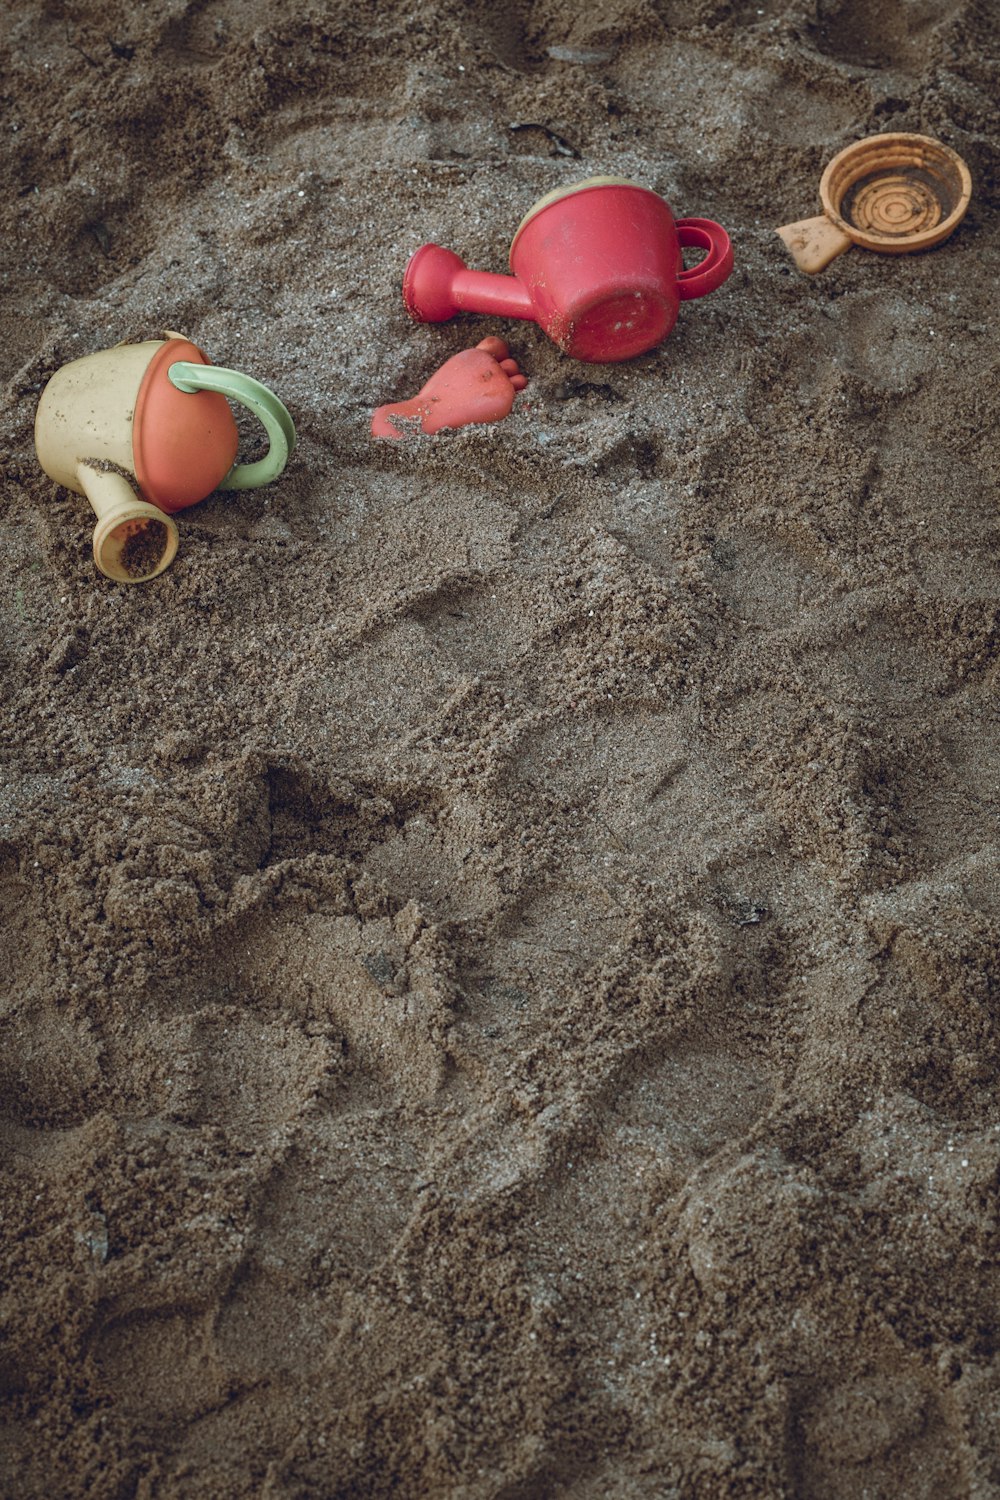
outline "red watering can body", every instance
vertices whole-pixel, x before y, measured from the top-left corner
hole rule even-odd
[[[702,296],[722,285],[732,270],[733,256],[727,233],[706,218],[675,221],[667,203],[652,191],[622,179],[597,178],[549,194],[533,207],[517,231],[510,252],[511,277],[469,270],[455,253],[429,243],[415,253],[406,270],[403,287],[404,304],[415,321],[442,321],[463,310],[535,321],[566,354],[587,362],[617,362],[643,353],[665,340],[675,323],[680,301]],[[707,251],[704,260],[685,271],[681,251],[687,245]]]

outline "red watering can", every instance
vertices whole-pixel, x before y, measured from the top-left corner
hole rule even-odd
[[[727,232],[711,220],[692,217],[675,221],[667,202],[650,190],[621,178],[597,177],[549,193],[534,205],[518,228],[509,253],[512,277],[469,270],[455,252],[427,243],[412,256],[404,275],[403,296],[408,313],[418,322],[441,322],[464,310],[537,322],[567,355],[588,362],[620,362],[647,351],[666,339],[676,321],[680,301],[704,296],[724,283],[734,266]],[[697,266],[684,270],[681,247],[701,248],[707,254]]]

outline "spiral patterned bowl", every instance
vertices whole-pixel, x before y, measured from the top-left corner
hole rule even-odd
[[[949,236],[964,216],[971,198],[971,177],[967,165],[953,150],[932,138],[916,134],[887,134],[868,138],[846,148],[829,162],[821,179],[820,194],[825,213],[855,244],[885,253],[908,253],[937,245]]]

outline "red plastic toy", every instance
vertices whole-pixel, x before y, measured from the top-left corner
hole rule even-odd
[[[733,256],[728,234],[716,222],[699,218],[675,220],[667,203],[652,191],[620,178],[594,178],[550,193],[536,203],[519,226],[510,250],[511,277],[469,270],[456,253],[427,243],[412,256],[404,275],[403,296],[408,313],[418,322],[444,321],[462,310],[536,321],[566,354],[589,363],[628,360],[665,340],[676,322],[680,301],[701,297],[718,288],[732,272]],[[681,247],[696,247],[708,252],[698,266],[684,270]]]
[[[509,414],[517,393],[525,388],[527,380],[514,359],[510,358],[508,346],[499,338],[491,336],[483,340],[475,347],[455,354],[432,376],[414,398],[380,407],[373,414],[371,432],[376,437],[397,440],[417,429],[431,435],[445,428],[458,428],[466,425],[497,422]]]

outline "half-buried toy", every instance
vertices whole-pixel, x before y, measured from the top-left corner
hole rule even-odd
[[[398,440],[412,433],[433,434],[444,429],[497,422],[510,413],[516,394],[527,386],[527,378],[509,354],[508,346],[497,337],[486,337],[476,347],[454,354],[430,378],[414,398],[378,407],[373,416],[371,430],[374,437]]]
[[[42,394],[36,416],[35,447],[42,469],[58,484],[87,497],[98,518],[92,539],[95,564],[108,578],[125,582],[145,582],[165,570],[177,552],[178,536],[173,514],[203,500],[215,489],[250,489],[268,483],[281,473],[296,442],[293,422],[283,403],[263,385],[239,372],[211,365],[202,351],[181,335],[169,333],[164,339],[121,345],[69,362],[52,376]],[[257,415],[269,437],[269,450],[257,463],[237,464],[238,431],[227,397]]]

